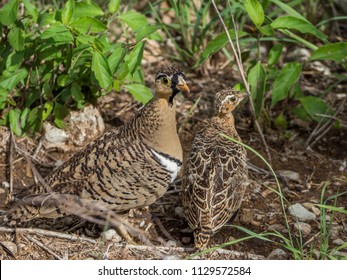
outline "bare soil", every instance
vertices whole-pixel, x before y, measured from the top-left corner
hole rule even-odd
[[[152,245],[143,244],[135,238],[136,244],[128,245],[124,242],[106,241],[100,236],[104,228],[75,217],[67,217],[55,220],[41,219],[25,226],[34,231],[19,230],[15,231],[0,229],[0,259],[128,259],[145,259],[186,258],[193,254],[193,235],[182,214],[181,195],[180,191],[181,183],[179,177],[170,187],[167,193],[154,204],[149,207],[131,211],[127,220],[134,226],[150,233]],[[327,185],[324,199],[347,191],[347,127],[333,128],[311,148],[305,147],[305,142],[317,123],[303,124],[299,121],[291,121],[288,128],[290,135],[285,137],[284,131],[277,130],[266,124],[264,132],[272,157],[272,167],[280,175],[280,171],[295,172],[299,174],[299,178],[291,179],[286,176],[279,176],[283,194],[290,204],[299,203],[311,211],[316,212],[316,220],[308,222],[312,228],[311,232],[303,237],[304,251],[308,253],[313,248],[319,249],[320,241],[320,216],[313,204],[320,203],[323,188]],[[274,178],[265,164],[249,150],[248,154],[249,162],[254,166],[250,170],[250,184],[237,218],[229,224],[240,226],[257,233],[277,231],[286,236],[288,232]],[[185,155],[189,150],[196,130],[202,122],[213,114],[213,96],[219,90],[233,85],[238,78],[236,73],[228,68],[217,70],[210,70],[210,74],[202,76],[186,71],[191,94],[177,96],[176,100],[178,107],[177,118],[180,136]],[[254,238],[225,247],[221,250],[207,253],[197,257],[203,259],[248,259],[267,258],[274,249],[281,248],[280,240],[272,237],[273,243]],[[113,93],[102,98],[98,105],[107,124],[107,129],[121,125],[131,119],[140,107],[127,93]],[[51,169],[50,165],[57,160],[65,160],[76,152],[47,151],[43,148],[36,150],[40,139],[16,138],[17,145],[32,155],[35,151],[42,164],[35,164],[37,169],[44,177]],[[240,106],[235,115],[238,132],[245,143],[266,157],[259,135],[253,128],[252,119],[247,103]],[[13,173],[13,183],[16,190],[30,186],[34,181],[30,160],[22,155],[15,152],[12,159]],[[328,212],[332,223],[331,227],[330,244],[333,248],[339,238],[347,243],[347,223],[346,216],[339,213],[332,215]],[[231,226],[226,226],[213,237],[211,246],[220,244],[247,236],[243,231]],[[0,182],[10,182],[9,163],[10,154],[8,141],[4,141],[0,156]],[[146,82],[150,85],[156,71],[166,62],[162,61],[145,65]],[[307,87],[323,87],[324,77],[314,79],[304,77],[301,82]],[[339,102],[335,94],[346,91],[346,85],[332,93],[329,102],[335,109]],[[346,209],[347,197],[346,193],[336,198],[336,206]],[[288,215],[288,220],[292,236],[299,236],[293,227],[294,219]],[[347,123],[347,107],[340,115],[341,121]],[[51,236],[38,230],[43,229],[58,234]],[[201,98],[195,110],[190,111],[197,98]],[[291,260],[293,254],[285,250],[287,254],[283,257]],[[69,240],[67,235],[81,237],[81,239]],[[0,201],[4,202],[5,194],[1,190]],[[7,132],[2,128],[0,136],[5,137]],[[333,204],[335,200],[330,200],[327,204]],[[287,211],[288,203],[284,205]],[[14,243],[15,249],[10,248]]]

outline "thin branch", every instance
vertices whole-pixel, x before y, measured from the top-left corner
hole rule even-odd
[[[27,233],[41,235],[48,237],[52,237],[69,240],[72,241],[80,241],[95,244],[97,243],[96,240],[84,237],[82,237],[75,235],[57,232],[42,229],[36,228],[12,228],[0,227],[0,233]]]
[[[344,98],[337,110],[335,112],[325,124],[321,124],[323,123],[323,118],[320,120],[316,127],[312,132],[306,142],[306,147],[310,146],[314,146],[326,133],[328,133],[333,126],[337,116],[342,112],[347,99],[347,98]],[[310,145],[310,143],[313,138],[314,140]]]
[[[12,200],[13,196],[13,162],[14,152],[16,145],[14,137],[12,130],[10,131],[11,135],[10,146],[9,165],[9,171],[10,175],[9,182],[9,199]]]
[[[212,3],[221,22],[228,38],[229,43],[233,51],[237,64],[241,76],[248,95],[250,96],[250,89],[249,85],[246,78],[246,73],[243,66],[242,62],[240,49],[238,41],[238,31],[235,24],[233,19],[235,35],[238,51],[237,51],[228,31],[228,29],[218,9],[214,0],[212,0]],[[252,99],[251,97],[249,98],[250,104],[250,106],[256,129],[257,130],[259,134],[265,150],[268,160],[271,165],[271,155],[267,144],[264,135],[258,122],[256,116],[254,104]],[[231,5],[229,2],[230,9],[231,11]]]
[[[59,260],[63,260],[63,258],[59,256],[59,255],[54,252],[44,244],[34,238],[29,235],[26,235],[25,237],[34,243],[45,251],[53,256],[57,259]]]

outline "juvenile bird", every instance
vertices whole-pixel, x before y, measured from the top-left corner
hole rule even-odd
[[[52,202],[52,198],[61,197],[66,200],[71,195],[82,214],[91,215],[83,206],[84,202],[97,202],[115,212],[122,212],[134,208],[150,205],[165,193],[169,185],[176,177],[182,165],[182,150],[176,127],[176,106],[173,98],[181,91],[189,92],[184,73],[178,69],[167,67],[159,72],[155,78],[155,94],[151,101],[145,105],[129,123],[105,133],[102,137],[92,142],[44,179],[45,184],[39,183],[28,188],[17,195],[18,201],[3,219],[13,225],[17,222],[25,222],[40,217],[53,218],[71,214],[71,210],[65,212],[64,207],[65,202]]]
[[[216,93],[215,104],[215,109],[216,115],[208,121],[204,128],[196,133],[184,170],[183,181],[183,204],[186,217],[190,226],[194,231],[195,246],[200,249],[205,248],[208,244],[212,235],[218,231],[239,209],[247,184],[248,173],[246,161],[246,152],[244,147],[220,135],[222,133],[240,141],[240,138],[235,128],[234,119],[232,112],[246,95],[233,89],[226,89]]]

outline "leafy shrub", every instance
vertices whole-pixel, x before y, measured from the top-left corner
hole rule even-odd
[[[135,44],[125,44],[120,34],[116,43],[109,41],[107,31],[110,18],[116,15],[119,22],[134,26],[134,22],[128,20],[131,10],[125,15],[118,14],[120,1],[114,0],[109,1],[107,15],[94,1],[80,1],[68,0],[62,8],[55,7],[51,9],[38,9],[31,0],[23,0],[21,5],[19,0],[10,0],[0,11],[0,31],[3,35],[0,40],[0,58],[2,62],[0,66],[0,109],[2,113],[1,125],[9,125],[16,135],[21,135],[25,132],[33,133],[41,129],[43,121],[52,116],[56,125],[62,127],[64,118],[72,108],[82,108],[89,103],[113,90],[119,91],[123,85],[139,101],[145,103],[151,98],[151,92],[143,84],[143,75],[140,67],[145,43],[144,38],[155,30],[148,30],[147,21],[141,23],[141,27],[147,27],[141,32],[135,33],[137,37]]]

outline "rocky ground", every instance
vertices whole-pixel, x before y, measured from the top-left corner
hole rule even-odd
[[[312,148],[304,145],[317,124],[307,124],[294,118],[290,124],[290,136],[285,136],[284,131],[273,130],[269,125],[264,132],[272,157],[272,166],[280,180],[281,190],[286,201],[282,206],[275,179],[264,163],[249,150],[250,184],[237,218],[231,224],[224,227],[212,240],[212,246],[227,242],[236,243],[195,257],[205,259],[294,259],[293,253],[283,247],[283,240],[273,236],[267,236],[271,241],[258,238],[236,241],[247,236],[238,226],[257,233],[277,233],[287,237],[291,235],[293,240],[302,240],[300,245],[294,241],[294,245],[301,248],[303,258],[322,258],[321,252],[323,227],[321,222],[326,220],[329,233],[327,246],[332,249],[347,243],[347,222],[346,215],[336,212],[327,211],[325,219],[316,203],[320,204],[322,193],[324,199],[329,199],[327,204],[346,209],[347,201],[347,105],[339,116],[342,124],[340,128],[332,127]],[[142,243],[135,237],[135,244],[126,244],[113,229],[96,225],[74,217],[69,217],[56,220],[40,220],[31,223],[24,228],[14,229],[6,227],[0,227],[0,259],[184,259],[195,253],[193,246],[193,235],[185,220],[181,203],[181,182],[178,177],[163,197],[150,207],[130,211],[127,218],[133,227],[147,232],[150,238],[150,243]],[[68,130],[64,132],[46,125],[44,134],[34,139],[26,138],[15,138],[15,146],[6,128],[1,128],[0,181],[2,185],[0,192],[0,201],[4,204],[5,192],[13,181],[14,190],[28,187],[41,175],[43,176],[80,149],[94,137],[113,127],[121,125],[133,117],[140,107],[126,92],[110,94],[102,98],[97,106],[99,110],[88,108],[85,116],[75,113],[69,120]],[[203,76],[186,71],[191,93],[184,96],[180,95],[176,99],[178,107],[177,117],[180,137],[186,154],[189,150],[195,131],[202,121],[213,114],[213,97],[216,91],[233,85],[238,78],[237,72],[229,68],[220,68],[216,67]],[[254,130],[248,104],[244,103],[235,114],[237,127],[241,137],[245,143],[266,157],[259,134]],[[304,76],[300,82],[306,91],[320,91],[324,86],[324,73],[311,69],[316,72]],[[148,51],[145,55],[144,65],[146,81],[150,87],[156,71],[168,61],[154,59]],[[346,86],[337,88],[326,97],[331,106],[336,109],[345,97]],[[343,249],[331,255],[347,259],[347,251]],[[287,225],[283,210],[287,216]]]

